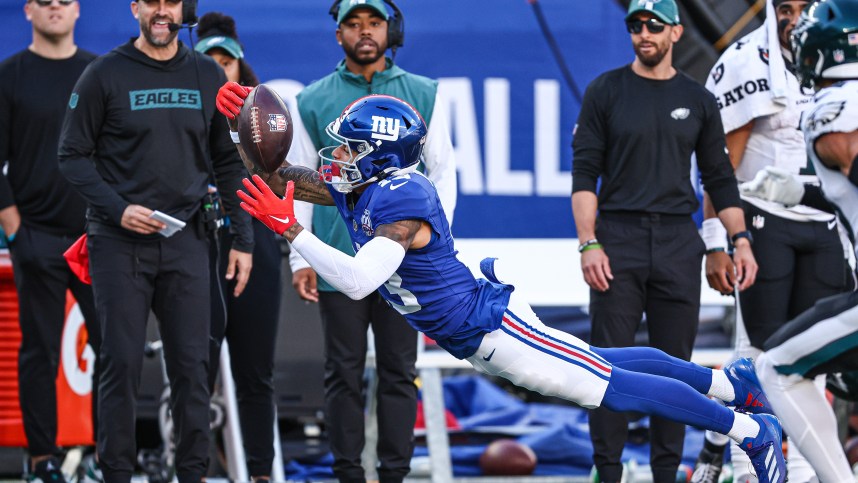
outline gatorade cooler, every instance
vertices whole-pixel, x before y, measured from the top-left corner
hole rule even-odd
[[[58,424],[57,446],[93,445],[93,432],[91,415],[92,375],[94,369],[95,353],[87,343],[87,334],[82,315],[72,295],[67,292],[66,317],[61,346],[60,368],[56,379]],[[7,250],[0,250],[0,446],[27,447],[19,401],[18,386],[18,354],[21,338],[18,316],[18,303],[11,261]]]

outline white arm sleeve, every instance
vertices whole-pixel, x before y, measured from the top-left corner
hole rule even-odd
[[[446,109],[439,107],[442,101],[436,92],[436,97],[424,150],[424,161],[427,177],[434,183],[448,222],[452,226],[453,216],[457,200],[457,166],[450,133],[449,123]]]
[[[361,300],[377,289],[391,277],[402,262],[406,252],[402,245],[386,237],[377,236],[364,245],[354,257],[345,254],[321,241],[314,235],[305,229],[292,241],[292,246],[309,264],[316,272],[336,289],[354,300]]]
[[[298,166],[304,166],[314,170],[318,169],[320,163],[318,154],[296,108],[296,114],[293,118],[293,142],[289,152],[288,159],[291,164]],[[312,231],[313,203],[295,200],[294,205],[294,211],[296,219],[305,230]],[[290,269],[294,272],[311,266],[296,250],[291,250],[289,256]]]

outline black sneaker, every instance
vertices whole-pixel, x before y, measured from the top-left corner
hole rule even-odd
[[[51,457],[36,464],[28,478],[31,483],[66,483],[65,477],[63,476],[58,459]]]
[[[699,454],[694,467],[694,471],[689,483],[718,483],[722,468],[723,463],[725,446],[716,446],[707,443]]]

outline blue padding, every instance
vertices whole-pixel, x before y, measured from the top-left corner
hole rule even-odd
[[[451,433],[451,458],[455,477],[480,476],[479,457],[485,449],[485,444],[476,444],[475,441],[487,443],[484,437],[473,432],[490,426],[493,433],[505,434],[531,447],[537,455],[538,462],[534,476],[586,476],[592,468],[592,447],[589,435],[587,411],[570,404],[525,403],[481,376],[468,375],[447,377],[443,380],[445,407],[456,416],[464,431]],[[330,468],[334,459],[328,454],[314,461],[306,458],[299,461],[293,460],[286,466],[286,477],[292,480],[308,481],[334,478]],[[683,463],[692,466],[702,445],[704,432],[688,427],[684,446]],[[623,461],[635,460],[642,465],[649,462],[649,447],[642,436],[629,441],[623,453]],[[643,418],[629,425],[638,428],[633,434],[644,435],[648,426],[648,418]],[[414,457],[426,457],[428,453],[425,446],[416,446]],[[458,443],[464,439],[466,443]]]

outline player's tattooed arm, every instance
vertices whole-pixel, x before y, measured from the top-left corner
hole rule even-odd
[[[290,180],[295,182],[294,199],[316,204],[333,206],[335,204],[327,187],[320,178],[318,172],[302,166],[294,166],[285,161],[280,166],[274,173],[267,173],[254,167],[246,158],[240,145],[236,145],[244,162],[245,166],[249,173],[260,176],[279,197],[284,195],[286,184]]]
[[[326,185],[320,178],[319,173],[306,167],[293,165],[284,159],[280,167],[274,173],[268,173],[256,167],[247,157],[241,144],[235,145],[248,172],[260,176],[279,197],[284,195],[286,183],[291,180],[295,182],[294,198],[299,200],[317,204],[331,206],[335,204]],[[234,124],[236,120],[230,120],[230,127]]]
[[[296,222],[281,235],[288,240],[291,244],[294,240],[304,229],[300,224]]]
[[[429,242],[423,243],[422,239],[431,234],[429,226],[427,223],[421,220],[402,220],[393,223],[380,225],[376,230],[375,235],[376,237],[380,236],[388,238],[398,243],[403,246],[405,250],[412,248],[421,248]]]
[[[335,205],[334,201],[327,186],[320,178],[319,173],[304,166],[294,166],[285,161],[276,171],[277,175],[267,182],[275,193],[284,193],[286,182],[293,181],[295,186],[294,195],[295,199],[311,203],[322,205]]]

